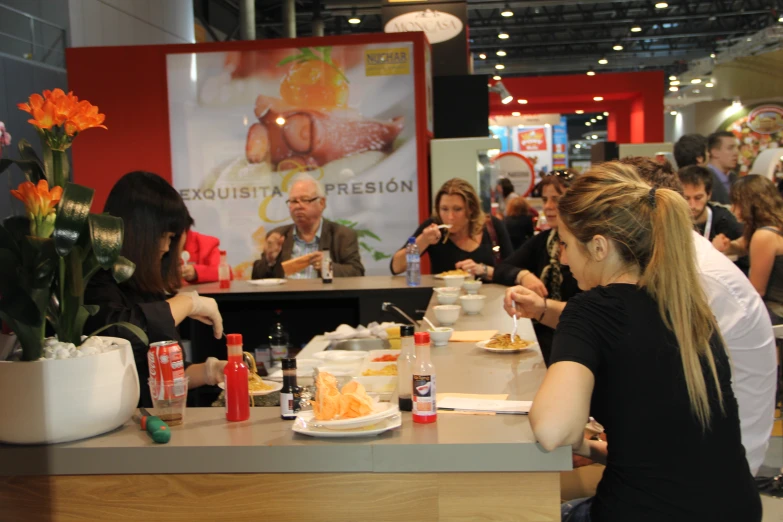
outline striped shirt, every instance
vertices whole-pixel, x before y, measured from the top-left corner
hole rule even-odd
[[[318,229],[314,238],[311,242],[307,242],[299,238],[296,225],[293,227],[294,241],[292,252],[292,259],[305,255],[311,254],[319,251],[319,244],[322,232],[323,220],[321,218]],[[320,278],[319,274],[311,264],[307,268],[287,277],[294,279],[305,279]]]

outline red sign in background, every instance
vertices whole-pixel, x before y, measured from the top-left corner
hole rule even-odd
[[[535,128],[527,128],[518,132],[518,139],[521,152],[532,151],[547,151],[546,129],[543,127],[539,127]]]

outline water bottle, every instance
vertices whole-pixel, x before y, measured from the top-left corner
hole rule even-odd
[[[289,337],[281,322],[278,321],[271,329],[269,337],[271,354],[273,364],[287,357],[288,357],[288,349]]]
[[[408,244],[406,247],[406,260],[407,264],[406,273],[406,281],[408,286],[419,286],[421,282],[420,259],[420,255],[415,236],[408,239]]]

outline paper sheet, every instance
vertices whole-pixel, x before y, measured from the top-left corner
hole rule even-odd
[[[454,331],[450,339],[450,342],[478,342],[488,340],[498,333],[498,330],[475,330],[471,331]]]
[[[497,413],[528,414],[532,405],[532,401],[514,401],[477,398],[449,397],[437,401],[438,408],[451,409],[458,411],[492,412]]]
[[[471,399],[481,399],[502,401],[508,398],[508,394],[474,394],[454,393],[442,392],[436,394],[436,401],[439,405],[441,401],[452,398]],[[495,412],[483,411],[461,411],[441,410],[440,413],[446,414],[469,415],[495,415]]]

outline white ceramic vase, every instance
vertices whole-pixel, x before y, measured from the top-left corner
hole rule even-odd
[[[130,341],[118,338],[106,338],[120,345],[119,349],[79,358],[25,362],[0,362],[0,443],[21,444],[46,444],[73,441],[108,432],[121,426],[131,418],[139,400],[139,382]]]

